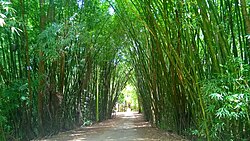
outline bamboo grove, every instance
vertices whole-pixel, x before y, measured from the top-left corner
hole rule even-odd
[[[16,139],[25,140],[50,134],[109,118],[120,93],[128,81],[133,82],[137,89],[139,100],[146,120],[164,130],[181,134],[192,140],[250,140],[250,133],[250,100],[249,75],[250,51],[250,3],[246,0],[114,0],[107,1],[103,0],[66,1],[62,0],[41,0],[37,1],[21,0],[13,0],[6,2],[0,0],[0,140],[12,140]]]
[[[249,1],[241,0],[183,0],[175,1],[171,0],[167,1],[151,0],[134,0],[126,1],[120,0],[115,5],[117,12],[121,19],[125,20],[124,25],[134,45],[130,49],[134,68],[138,92],[141,98],[146,118],[157,126],[167,130],[172,131],[189,136],[193,140],[199,139],[214,140],[249,140],[249,128],[250,124],[249,113],[249,49],[250,45],[249,38],[249,29],[250,25],[249,16]],[[126,18],[132,15],[134,15],[130,18]]]
[[[109,3],[91,0],[82,2],[72,1],[43,0],[37,1],[27,1],[21,0],[17,1],[5,2],[1,1],[0,6],[1,13],[0,24],[1,35],[0,42],[0,83],[0,140],[28,140],[35,137],[40,137],[50,134],[54,134],[59,131],[68,130],[81,125],[89,125],[93,122],[101,121],[110,118],[112,110],[116,102],[121,91],[130,77],[132,70],[122,57],[123,46],[122,45],[124,35],[119,24],[112,15],[108,11]]]

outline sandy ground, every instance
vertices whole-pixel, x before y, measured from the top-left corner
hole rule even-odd
[[[80,128],[73,130],[65,132],[59,133],[59,134],[46,139],[40,140],[41,141],[185,141],[182,138],[174,134],[169,133],[161,131],[156,128],[151,127],[149,123],[144,121],[142,115],[134,112],[125,112],[123,113],[117,113],[117,114],[116,118],[112,119],[87,127]]]

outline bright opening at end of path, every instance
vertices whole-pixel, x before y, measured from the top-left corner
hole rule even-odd
[[[128,116],[132,114],[132,112],[138,112],[139,110],[138,97],[136,92],[136,88],[133,85],[129,84],[123,89],[123,90],[120,95],[117,102],[116,109],[119,112],[125,112],[125,116]]]

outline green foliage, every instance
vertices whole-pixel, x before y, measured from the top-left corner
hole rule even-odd
[[[60,36],[65,33],[64,26],[60,24],[52,24],[52,25],[42,32],[38,37],[37,43],[37,47],[35,48],[35,52],[37,55],[39,51],[43,51],[44,53],[44,57],[41,59],[52,62],[58,59],[60,55],[60,52],[62,52],[67,44],[70,44],[70,40],[66,40],[69,38],[64,38]]]
[[[9,7],[10,3],[11,2],[8,2],[0,1],[0,27],[2,27],[6,24],[5,20],[7,20],[7,15],[12,14],[10,13],[14,10],[13,9]],[[9,10],[10,8],[10,12]]]
[[[19,118],[22,119],[21,112],[26,105],[27,107],[30,103],[30,101],[28,95],[28,89],[27,82],[24,80],[18,80],[13,82],[7,87],[2,88],[0,92],[0,100],[1,98],[0,105],[0,130],[4,131],[3,132],[3,134],[10,135],[14,135],[13,131],[20,128],[20,125],[16,124],[15,126],[12,126],[12,121],[16,123],[18,122],[15,120]],[[20,133],[22,133],[22,131],[17,131]]]
[[[5,127],[7,124],[7,118],[5,114],[4,104],[2,100],[0,100],[0,139],[3,140],[4,140],[5,133],[4,132],[4,128],[7,128]],[[0,99],[2,99],[3,89],[3,87],[0,83]]]
[[[2,103],[4,105],[8,105],[8,107],[6,107],[5,106],[4,111],[10,111],[15,110],[20,107],[24,104],[24,105],[28,105],[29,101],[28,94],[28,86],[26,81],[22,80],[19,80],[12,82],[12,84],[8,87],[3,88],[1,93]]]
[[[215,141],[216,139],[223,140],[235,140],[235,139],[239,140],[243,140],[247,131],[246,126],[250,124],[249,115],[250,115],[249,111],[250,104],[249,106],[250,91],[249,84],[250,80],[249,73],[250,70],[249,65],[245,64],[238,58],[232,58],[234,59],[229,59],[225,65],[221,65],[221,69],[225,72],[222,74],[218,74],[214,79],[205,80],[202,84],[202,91],[204,95],[203,99],[206,105],[206,112],[209,118],[208,125],[210,129],[211,136]],[[204,132],[204,129],[199,130]]]
[[[120,94],[117,102],[120,104],[123,104],[125,100],[125,95],[124,94]]]
[[[22,33],[21,29],[17,28],[17,26],[21,23],[17,20],[16,15],[16,10],[13,8],[11,3],[9,2],[0,1],[0,31],[2,30],[1,27],[2,27],[6,30],[4,31],[9,31],[9,32],[18,34],[18,36],[21,31]]]

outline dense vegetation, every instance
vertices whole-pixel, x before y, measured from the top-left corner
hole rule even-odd
[[[211,140],[250,140],[250,90],[249,86],[250,80],[250,2],[245,0],[114,0],[41,0],[37,1],[17,0],[0,0],[0,140],[25,140],[50,134],[110,118],[112,110],[127,82],[134,84],[137,89],[138,98],[146,119],[157,126],[165,130],[172,131],[192,139]]]

